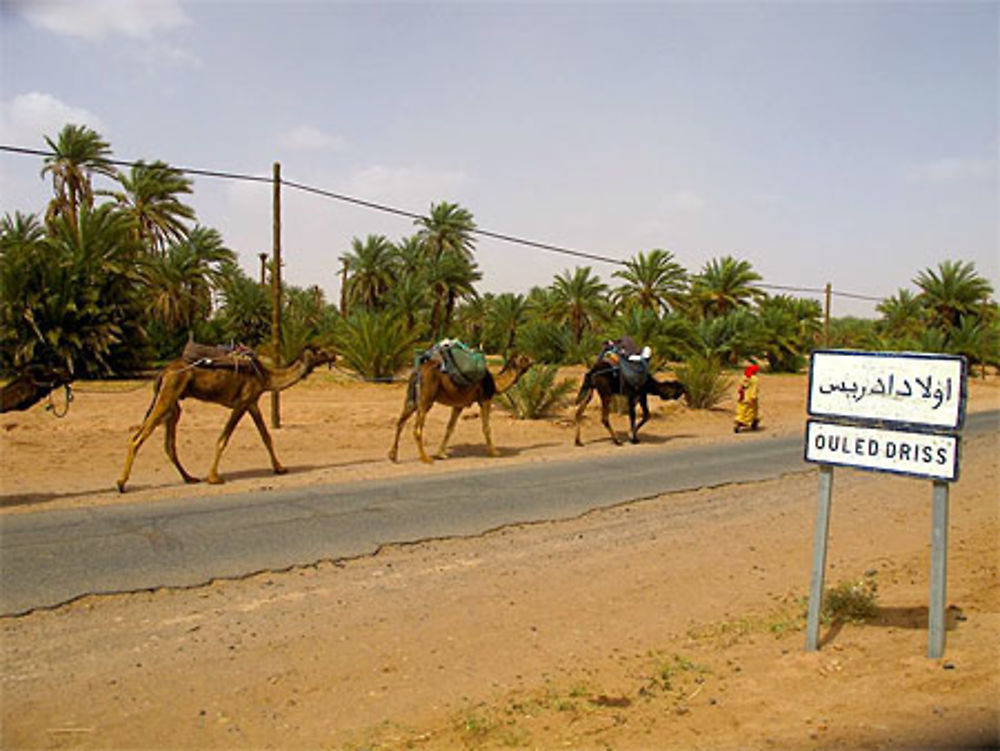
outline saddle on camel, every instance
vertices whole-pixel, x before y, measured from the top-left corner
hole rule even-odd
[[[583,415],[595,391],[600,395],[602,412],[601,421],[616,445],[620,445],[621,441],[610,424],[609,417],[613,395],[622,395],[627,399],[630,424],[629,436],[632,443],[638,443],[638,431],[649,419],[648,395],[655,394],[664,400],[677,399],[686,394],[683,385],[677,380],[659,381],[650,374],[649,363],[652,350],[647,346],[640,351],[631,338],[623,335],[620,339],[606,342],[594,364],[585,375],[576,399],[577,409],[575,415],[575,445],[582,446],[581,431]],[[636,404],[642,409],[642,419],[636,422]]]
[[[196,342],[190,337],[182,352],[181,357],[188,364],[199,367],[220,368],[238,371],[242,368],[252,368],[255,372],[260,373],[259,361],[255,352],[250,348],[241,344],[219,345],[208,345]]]

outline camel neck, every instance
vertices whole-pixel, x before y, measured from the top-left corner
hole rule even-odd
[[[520,376],[520,372],[515,367],[511,367],[503,370],[495,376],[494,380],[496,387],[497,393],[503,393],[513,386]]]
[[[297,383],[305,377],[310,372],[311,368],[307,367],[306,363],[300,358],[287,366],[270,370],[268,374],[268,389],[276,391],[281,391]]]

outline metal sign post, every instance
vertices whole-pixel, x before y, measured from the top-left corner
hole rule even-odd
[[[933,499],[928,637],[928,658],[937,659],[944,655],[946,592],[949,483],[958,479],[960,430],[964,420],[967,388],[967,362],[963,356],[828,350],[814,352],[811,357],[808,414],[822,418],[807,421],[805,460],[820,464],[819,492],[806,635],[806,650],[817,651],[827,553],[834,465],[933,479]]]
[[[810,651],[818,650],[818,639],[827,554],[830,512],[832,498],[833,468],[829,466],[821,466],[820,471],[818,500],[814,539],[814,549],[808,611],[806,649]]]
[[[949,487],[946,482],[935,482],[933,486],[932,535],[929,615],[928,657],[936,660],[944,655],[946,628],[947,543],[948,539]]]

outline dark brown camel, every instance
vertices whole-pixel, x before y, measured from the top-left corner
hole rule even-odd
[[[43,399],[51,392],[61,386],[67,386],[74,380],[66,371],[60,368],[51,368],[37,363],[33,363],[25,367],[15,378],[0,388],[0,413],[15,410],[21,411],[26,410]]]
[[[630,424],[629,436],[632,443],[638,443],[638,431],[649,419],[648,395],[653,394],[664,400],[677,399],[685,394],[684,386],[677,380],[658,381],[651,374],[646,377],[641,388],[635,388],[622,377],[616,363],[601,356],[585,375],[576,399],[575,423],[576,427],[575,442],[576,446],[582,446],[581,433],[582,418],[595,390],[600,397],[602,414],[601,421],[616,445],[621,445],[621,441],[611,426],[609,419],[612,397],[619,394],[627,399]],[[636,424],[636,403],[642,408],[642,419]]]
[[[231,435],[242,417],[249,412],[269,454],[274,472],[281,475],[287,471],[280,463],[275,453],[272,440],[258,406],[258,400],[265,391],[281,391],[299,382],[320,365],[334,363],[337,354],[331,349],[308,345],[288,367],[270,369],[260,363],[240,369],[195,366],[180,357],[167,365],[156,380],[153,399],[142,424],[130,439],[123,471],[117,483],[119,492],[124,491],[137,451],[159,424],[166,421],[165,451],[186,482],[191,483],[200,481],[185,471],[178,458],[176,450],[176,428],[181,415],[180,400],[188,397],[229,407],[232,411],[217,442],[213,461],[207,479],[210,484],[224,482],[218,472],[219,461]]]
[[[479,404],[483,431],[489,456],[497,456],[492,440],[490,425],[490,412],[493,397],[510,389],[534,362],[528,356],[517,354],[508,359],[499,373],[495,376],[488,371],[482,380],[472,385],[460,386],[448,375],[441,370],[441,358],[438,353],[423,363],[411,373],[403,410],[397,422],[394,441],[389,453],[390,460],[397,461],[400,435],[407,420],[416,412],[417,416],[414,425],[414,434],[421,460],[428,463],[433,462],[424,449],[423,432],[427,414],[435,402],[450,406],[452,410],[445,434],[435,458],[444,459],[447,455],[447,444],[463,409],[475,402]]]

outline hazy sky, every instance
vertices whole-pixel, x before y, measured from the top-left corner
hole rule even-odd
[[[0,0],[0,144],[39,148],[67,122],[87,123],[111,142],[116,159],[162,159],[174,165],[268,176],[277,160],[286,179],[420,213],[443,200],[462,204],[482,228],[619,259],[653,248],[669,249],[693,273],[709,259],[729,254],[749,260],[769,285],[820,287],[883,298],[909,286],[916,273],[945,259],[970,260],[1000,292],[998,2],[717,2],[387,3],[76,0]],[[337,300],[339,260],[354,238],[383,233],[394,241],[415,232],[413,221],[285,189],[283,195],[285,278],[295,285],[319,284]],[[191,202],[203,224],[218,228],[249,274],[258,275],[257,253],[271,248],[270,187],[198,177]],[[523,292],[587,262],[607,283],[616,268],[482,238],[476,242],[483,290]],[[39,176],[40,158],[0,153],[1,211],[43,211],[51,189]],[[872,314],[873,304],[837,296],[833,315]]]

